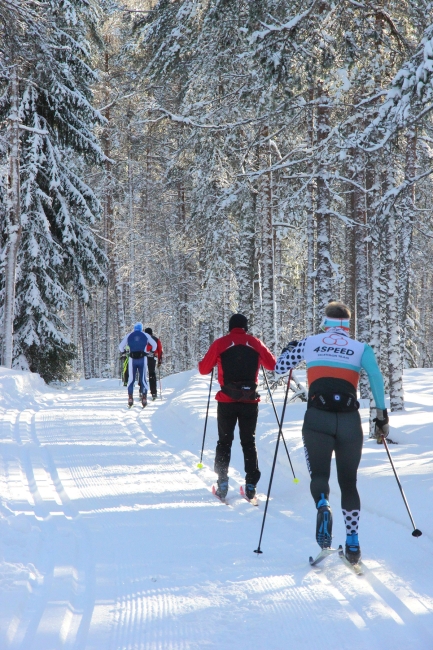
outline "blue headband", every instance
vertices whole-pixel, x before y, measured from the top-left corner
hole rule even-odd
[[[322,320],[321,325],[321,329],[324,329],[336,327],[341,327],[346,329],[350,329],[350,319],[346,318],[341,319],[337,318],[332,318],[325,316]]]

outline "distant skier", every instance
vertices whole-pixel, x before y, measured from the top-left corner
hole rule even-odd
[[[128,405],[130,408],[133,404],[133,390],[137,372],[139,377],[138,381],[139,383],[140,396],[143,408],[147,405],[147,393],[148,387],[146,379],[147,369],[146,357],[145,352],[148,345],[150,345],[152,351],[156,350],[157,344],[150,335],[143,333],[143,328],[142,323],[137,323],[134,327],[133,331],[125,337],[119,345],[119,349],[122,354],[128,346],[129,350],[128,381]]]
[[[153,354],[151,345],[149,344],[146,349],[149,377],[149,383],[151,395],[154,401],[157,397],[156,363],[159,369],[161,367],[163,355],[163,348],[160,339],[154,335],[152,329],[149,327],[144,330],[146,334],[149,334],[153,338],[157,345],[156,351]]]
[[[357,397],[357,387],[362,367],[367,373],[376,406],[375,431],[378,438],[381,433],[386,437],[389,431],[388,417],[385,405],[384,382],[372,348],[349,337],[349,330],[351,313],[348,307],[340,302],[332,302],[327,305],[322,323],[323,333],[307,337],[300,341],[292,341],[283,351],[277,362],[276,372],[282,374],[306,360],[309,397],[302,432],[307,465],[311,478],[310,489],[317,508],[316,540],[321,548],[331,548],[332,534],[332,514],[329,502],[329,482],[332,452],[335,452],[338,480],[341,491],[341,505],[347,533],[345,552],[346,558],[354,565],[361,559],[358,531],[360,512],[360,500],[356,485],[358,468],[362,453],[363,435]]]
[[[274,370],[276,361],[270,350],[258,339],[248,334],[248,320],[243,314],[233,314],[229,322],[229,334],[214,341],[198,367],[201,374],[208,374],[216,364],[218,368],[218,380],[221,386],[215,398],[218,402],[217,416],[218,428],[218,440],[214,465],[214,469],[218,476],[217,496],[224,499],[228,490],[228,471],[231,455],[231,450],[236,422],[239,426],[239,434],[244,456],[245,480],[245,493],[248,499],[252,499],[256,492],[256,486],[260,478],[255,440],[255,435],[260,397],[257,391],[258,372],[261,364],[268,370]]]

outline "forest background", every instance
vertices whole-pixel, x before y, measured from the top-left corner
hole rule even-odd
[[[51,382],[82,374],[85,378],[118,376],[118,343],[139,319],[162,339],[165,350],[165,374],[192,368],[213,339],[226,332],[229,315],[238,310],[249,316],[250,330],[277,353],[287,342],[317,331],[328,300],[343,299],[353,309],[352,334],[373,346],[386,380],[393,410],[403,409],[402,368],[432,366],[433,348],[432,270],[433,237],[432,210],[433,5],[425,0],[356,1],[230,0],[127,0],[0,0],[0,246],[1,364],[32,369]],[[365,378],[361,382],[361,397],[370,397]]]

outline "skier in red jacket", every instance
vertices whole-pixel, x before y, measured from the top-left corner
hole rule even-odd
[[[154,335],[152,329],[149,327],[143,331],[151,336],[158,346],[155,351],[152,350],[150,345],[146,347],[148,369],[149,373],[149,384],[153,401],[157,399],[157,390],[156,367],[156,362],[159,369],[161,365],[163,357],[163,348],[160,339]]]
[[[228,472],[235,427],[238,421],[240,439],[244,455],[245,475],[245,494],[250,500],[255,496],[257,484],[261,475],[258,464],[255,435],[260,397],[257,392],[258,373],[261,365],[268,370],[274,370],[277,361],[270,351],[259,339],[247,334],[248,320],[243,314],[233,314],[229,322],[229,334],[214,341],[198,367],[201,374],[208,374],[216,364],[218,368],[218,381],[221,387],[215,398],[218,402],[217,418],[219,439],[217,444],[214,469],[218,476],[217,496],[224,499],[228,490]]]

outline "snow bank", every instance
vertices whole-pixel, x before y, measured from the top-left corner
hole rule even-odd
[[[6,408],[10,407],[27,405],[34,402],[37,395],[46,392],[47,386],[39,374],[13,369],[11,370],[4,367],[0,367],[0,407]]]

